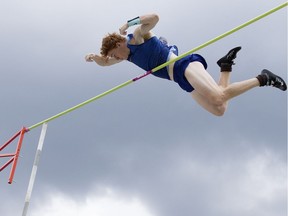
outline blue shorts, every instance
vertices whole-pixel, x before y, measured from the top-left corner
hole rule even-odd
[[[207,69],[207,64],[205,60],[201,55],[197,54],[192,54],[187,56],[186,56],[175,62],[173,70],[173,77],[175,82],[184,90],[188,92],[192,92],[194,89],[192,85],[190,84],[186,78],[184,73],[190,62],[197,61],[203,64],[204,68]]]

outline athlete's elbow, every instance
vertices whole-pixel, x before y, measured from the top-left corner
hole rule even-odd
[[[156,24],[158,22],[160,18],[158,14],[154,13],[155,14],[151,14],[153,15],[153,19]]]
[[[146,19],[146,22],[151,23],[156,24],[159,20],[160,19],[158,14],[154,13],[150,14],[143,18]]]

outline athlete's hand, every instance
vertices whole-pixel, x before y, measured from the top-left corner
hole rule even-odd
[[[94,61],[93,57],[94,58],[96,54],[92,53],[90,53],[85,56],[85,60],[88,62],[93,62]]]
[[[129,27],[127,23],[125,23],[120,29],[119,27],[119,31],[121,35],[127,35],[127,30]]]
[[[85,60],[88,62],[92,62],[95,61],[98,65],[102,66],[107,65],[108,59],[108,57],[99,56],[99,55],[92,53],[90,53],[85,56]]]

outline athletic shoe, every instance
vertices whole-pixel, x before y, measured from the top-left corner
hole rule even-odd
[[[236,47],[232,49],[223,57],[218,60],[217,63],[221,69],[221,71],[231,71],[232,69],[232,65],[234,65],[235,64],[233,60],[236,58],[238,52],[240,51],[241,47],[239,46],[240,47]]]
[[[261,75],[265,75],[267,77],[267,81],[266,86],[271,86],[281,89],[279,90],[285,91],[287,90],[287,86],[284,80],[280,77],[274,74],[268,70],[267,69],[263,69],[261,73]]]

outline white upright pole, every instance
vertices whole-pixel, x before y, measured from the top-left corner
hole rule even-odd
[[[26,216],[30,202],[30,200],[34,184],[36,176],[38,166],[42,150],[46,133],[47,129],[47,123],[44,123],[42,126],[42,130],[40,136],[37,149],[35,156],[34,162],[32,170],[28,187],[25,199],[25,202],[23,210],[22,216]]]

